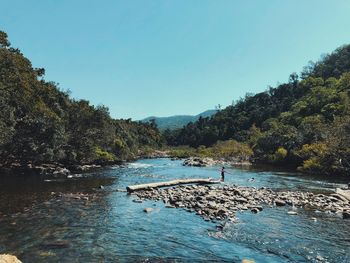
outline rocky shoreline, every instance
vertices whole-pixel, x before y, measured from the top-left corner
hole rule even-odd
[[[132,193],[139,197],[133,201],[141,203],[144,199],[162,201],[164,202],[167,208],[182,208],[195,213],[207,221],[213,221],[228,220],[234,222],[236,221],[236,213],[249,210],[253,213],[258,213],[268,206],[272,207],[277,206],[287,206],[290,208],[289,215],[293,215],[297,214],[296,208],[303,208],[316,210],[328,213],[332,213],[340,215],[345,219],[350,219],[350,201],[341,195],[335,193],[330,195],[320,194],[316,194],[309,192],[276,191],[265,188],[261,188],[237,186],[230,186],[189,185],[185,186],[180,186],[163,189],[155,189],[139,191]]]
[[[25,174],[42,175],[65,176],[69,176],[75,173],[81,173],[102,168],[104,166],[97,164],[88,164],[74,165],[70,165],[64,166],[66,165],[56,163],[52,164],[35,164],[29,163],[25,164],[17,163],[12,163],[5,166],[0,166],[0,173],[5,174]]]
[[[230,159],[224,158],[215,159],[208,157],[203,158],[199,157],[189,157],[191,158],[186,158],[183,163],[183,166],[205,167],[210,166],[218,165],[227,166],[249,166],[253,164],[249,161],[245,161],[234,158]]]

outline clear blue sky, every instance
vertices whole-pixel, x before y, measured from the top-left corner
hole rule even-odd
[[[350,1],[332,0],[268,0],[242,1],[226,0],[156,0],[93,1],[83,0],[0,0],[1,13],[0,20],[0,28],[8,33],[12,45],[21,49],[32,62],[34,67],[44,67],[46,71],[46,79],[60,83],[60,88],[71,90],[73,97],[90,100],[94,105],[103,104],[109,107],[112,117],[140,119],[151,115],[164,116],[179,114],[196,114],[220,103],[225,106],[247,93],[263,91],[270,85],[286,81],[291,72],[300,72],[309,60],[318,60],[321,54],[330,52],[340,45],[350,42]]]

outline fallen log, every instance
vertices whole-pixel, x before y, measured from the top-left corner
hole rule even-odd
[[[204,179],[206,178],[202,178],[198,179],[179,179],[170,181],[153,183],[143,184],[128,186],[126,188],[128,192],[132,192],[140,190],[145,190],[155,188],[166,187],[178,185],[187,184],[211,184],[220,183],[220,181],[213,180],[210,178]]]

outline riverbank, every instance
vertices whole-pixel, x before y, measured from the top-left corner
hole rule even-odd
[[[164,189],[141,190],[133,193],[138,197],[139,202],[145,199],[163,201],[168,208],[183,208],[190,212],[194,212],[207,221],[227,220],[236,222],[236,212],[250,211],[253,213],[258,213],[267,207],[285,206],[289,208],[288,215],[296,215],[299,208],[316,210],[328,213],[333,213],[346,219],[350,219],[350,201],[341,195],[336,193],[327,195],[323,194],[315,194],[310,192],[290,191],[274,191],[264,187],[260,188],[237,186],[209,186],[194,185],[190,186],[180,186]]]
[[[69,176],[72,174],[88,172],[89,171],[101,169],[112,164],[80,164],[68,165],[57,163],[45,163],[39,164],[14,162],[6,165],[0,165],[0,174],[5,175],[12,175],[16,174],[19,175],[23,174],[30,175],[43,175],[64,176]],[[119,162],[115,164],[120,164]]]
[[[148,159],[167,158],[171,158],[167,151],[153,150],[154,151],[144,152],[140,151],[138,156],[136,158],[132,158],[125,160],[110,161],[84,164],[84,163],[69,164],[59,163],[42,163],[22,162],[20,161],[3,164],[0,163],[0,174],[3,175],[24,174],[31,175],[42,175],[65,176],[69,176],[73,174],[77,174],[101,169],[117,165],[121,166],[128,162],[135,161],[139,159]]]

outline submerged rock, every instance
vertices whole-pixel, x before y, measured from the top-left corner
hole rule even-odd
[[[258,208],[255,208],[251,209],[251,212],[256,214],[257,212],[258,214],[259,210]]]
[[[286,202],[282,200],[278,199],[276,200],[275,201],[276,206],[285,206],[286,204]]]
[[[149,213],[153,211],[155,209],[151,208],[144,208],[143,211],[147,213]]]
[[[343,219],[350,219],[350,211],[346,211],[344,212],[343,213]]]

